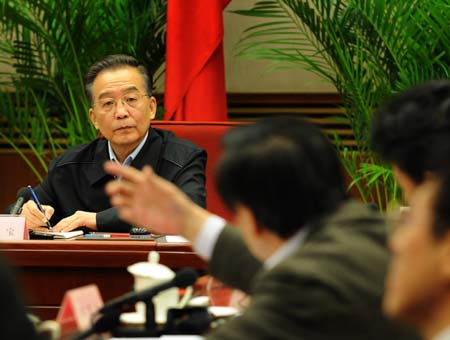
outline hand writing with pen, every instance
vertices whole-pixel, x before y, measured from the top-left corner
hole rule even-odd
[[[43,231],[48,231],[47,221],[51,218],[54,213],[54,208],[49,205],[42,205],[44,213],[40,211],[37,205],[33,200],[29,200],[23,205],[22,210],[20,215],[26,217],[26,222],[28,229],[32,230]]]
[[[29,186],[28,186],[32,199],[27,202],[23,205],[21,215],[26,218],[28,228],[31,230],[47,231],[48,230],[59,232],[66,232],[71,231],[80,227],[87,227],[93,230],[97,230],[96,221],[96,213],[81,211],[77,211],[72,215],[60,220],[53,228],[50,223],[50,219],[53,215],[55,211],[53,207],[49,205],[41,205],[38,197],[33,189]]]
[[[33,200],[30,200],[24,204],[20,215],[25,217],[27,222],[27,226],[30,230],[45,231],[49,230],[46,223],[47,219],[51,219],[55,211],[53,207],[49,205],[42,205],[44,211],[44,215],[39,209]],[[83,211],[77,211],[73,214],[65,218],[60,220],[57,224],[53,226],[52,231],[61,232],[66,232],[74,230],[80,227],[87,227],[93,230],[97,230],[96,221],[96,213]]]

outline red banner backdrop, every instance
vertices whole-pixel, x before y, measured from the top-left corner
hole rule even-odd
[[[227,120],[223,49],[223,23],[222,12],[231,0],[168,0],[166,51],[165,97],[164,102],[166,111],[165,120],[212,121],[222,121]]]

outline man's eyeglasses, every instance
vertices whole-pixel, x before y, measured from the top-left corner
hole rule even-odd
[[[134,109],[140,106],[142,102],[144,97],[148,97],[148,94],[142,94],[138,92],[131,92],[127,93],[120,97],[120,101],[121,101],[123,106],[127,108],[132,108]],[[113,98],[100,98],[95,104],[100,112],[105,114],[114,112],[117,107],[118,100]]]

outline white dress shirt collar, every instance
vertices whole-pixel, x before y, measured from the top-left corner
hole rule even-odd
[[[128,155],[122,164],[125,165],[130,165],[131,163],[136,157],[143,147],[148,137],[148,130],[146,134],[140,143],[133,151],[133,152]],[[112,148],[110,141],[108,141],[108,147],[109,157],[111,161],[116,161],[114,162],[120,163]]]
[[[212,257],[213,250],[221,232],[226,225],[226,221],[223,219],[215,215],[211,215],[204,224],[202,228],[193,243],[194,250],[204,259],[208,260]],[[301,245],[309,232],[309,228],[307,226],[302,228],[290,238],[273,254],[265,261],[264,265],[265,269],[269,270],[294,253]]]
[[[264,266],[266,270],[270,270],[291,255],[303,244],[306,237],[309,231],[309,227],[303,227],[291,237],[274,253],[264,262]]]

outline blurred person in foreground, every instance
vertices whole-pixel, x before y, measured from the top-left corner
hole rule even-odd
[[[5,261],[3,256],[0,255],[0,335],[0,339],[11,340],[31,340],[38,339],[38,336],[34,328],[32,323],[26,314],[26,310],[22,299],[20,296],[17,282],[15,281],[13,273],[8,265]]]
[[[38,209],[34,201],[30,200],[24,204],[21,214],[26,217],[27,227],[36,230],[45,230],[46,218],[50,219],[54,231],[70,231],[81,227],[91,230],[122,232],[129,232],[131,226],[119,218],[116,209],[111,206],[104,190],[106,183],[113,178],[103,170],[103,164],[107,159],[139,169],[149,164],[159,175],[175,184],[197,204],[206,207],[205,170],[207,157],[206,152],[187,140],[179,139],[172,132],[150,127],[150,122],[155,116],[157,104],[152,94],[152,76],[145,67],[134,58],[126,55],[110,55],[90,67],[85,78],[85,91],[91,105],[89,112],[92,123],[102,136],[89,143],[70,148],[51,162],[48,172],[42,183],[34,189],[43,206],[46,216]]]
[[[375,113],[372,131],[372,143],[376,151],[393,164],[394,172],[410,206],[408,213],[402,215],[396,226],[389,243],[393,255],[387,278],[383,306],[387,315],[395,320],[402,321],[417,328],[423,337],[428,340],[450,340],[450,175],[448,157],[450,153],[450,80],[434,80],[407,90],[395,96]]]
[[[388,261],[385,224],[378,214],[367,206],[347,198],[338,157],[334,148],[325,136],[315,127],[299,119],[269,119],[231,130],[224,138],[224,152],[216,173],[218,189],[225,202],[235,213],[235,229],[222,219],[195,205],[176,186],[158,177],[149,166],[140,171],[109,162],[105,165],[106,171],[122,178],[106,185],[112,204],[118,208],[121,217],[130,222],[152,227],[152,231],[165,234],[180,234],[191,240],[197,253],[208,261],[211,274],[227,284],[251,294],[251,302],[243,315],[232,320],[207,335],[208,339],[412,339],[415,337],[384,318],[381,308],[384,277]]]
[[[425,340],[450,340],[450,170],[437,176],[431,174],[419,185],[411,196],[410,202],[411,208],[409,213],[403,222],[397,226],[390,241],[390,246],[393,257],[386,283],[386,288],[384,300],[384,309],[387,315],[394,319],[404,322],[417,328]]]
[[[395,176],[404,193],[407,202],[415,189],[425,178],[427,173],[431,173],[438,169],[442,158],[436,151],[450,139],[450,80],[433,80],[407,90],[395,96],[384,104],[375,112],[371,129],[371,143],[373,150],[380,154],[382,158],[392,164]]]

